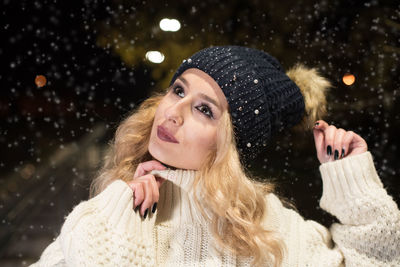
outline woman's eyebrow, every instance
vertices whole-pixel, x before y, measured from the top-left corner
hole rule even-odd
[[[188,88],[189,86],[189,84],[187,80],[183,77],[179,77],[176,79],[180,79]]]
[[[218,102],[212,98],[207,95],[203,93],[198,93],[198,95],[209,102],[213,104],[221,110],[222,110]],[[177,78],[179,79],[188,87],[189,87],[189,83],[188,82],[185,78],[181,77]]]
[[[215,100],[207,95],[203,93],[198,93],[199,96],[215,105],[217,107],[221,110],[221,108],[216,100]]]

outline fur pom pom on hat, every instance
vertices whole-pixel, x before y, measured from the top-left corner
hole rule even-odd
[[[297,64],[286,72],[289,78],[293,80],[299,88],[304,98],[305,106],[305,111],[306,115],[303,117],[302,122],[298,125],[300,129],[312,129],[316,120],[317,120],[324,116],[326,112],[326,95],[328,90],[331,86],[330,82],[319,74],[315,68],[308,68],[301,64]]]
[[[327,80],[317,74],[316,70],[306,68],[302,65],[298,65],[286,74],[282,66],[274,57],[263,51],[247,47],[237,46],[216,46],[200,50],[189,58],[184,60],[175,73],[171,81],[170,86],[186,70],[192,68],[200,69],[212,77],[223,91],[228,103],[234,129],[235,137],[241,160],[246,166],[264,150],[272,136],[303,121],[302,125],[309,125],[309,121],[314,120],[325,111],[325,93],[330,84]],[[308,119],[303,118],[305,114],[310,115]]]

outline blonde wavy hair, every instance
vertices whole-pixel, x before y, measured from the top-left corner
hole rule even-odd
[[[247,173],[240,162],[235,140],[234,130],[229,112],[225,111],[220,120],[217,135],[217,144],[216,149],[210,152],[201,168],[197,171],[194,186],[202,188],[202,198],[207,199],[207,207],[203,207],[200,200],[196,196],[195,201],[203,214],[211,220],[212,224],[211,230],[216,242],[222,249],[226,249],[239,256],[251,257],[255,266],[271,262],[275,266],[281,266],[285,250],[285,246],[278,233],[263,227],[263,219],[268,213],[265,195],[274,191],[274,185],[270,182],[259,182]],[[165,93],[156,93],[145,101],[122,121],[117,130],[108,152],[105,158],[105,162],[97,178],[92,182],[90,190],[92,197],[104,190],[108,184],[117,179],[127,181],[131,180],[139,163],[153,159],[148,151],[149,140],[156,110]],[[301,83],[302,77],[310,80],[300,87],[306,102],[317,103],[323,103],[323,105],[306,103],[307,122],[303,121],[304,126],[309,127],[310,123],[324,112],[325,90],[329,84],[325,79],[319,80],[315,69],[307,69],[300,64],[287,73],[297,83]],[[311,94],[317,90],[323,94]],[[310,101],[313,95],[321,100],[314,98]]]

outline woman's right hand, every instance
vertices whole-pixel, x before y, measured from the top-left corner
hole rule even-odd
[[[133,191],[133,196],[134,201],[133,205],[135,210],[140,206],[140,213],[145,219],[150,211],[155,212],[158,200],[159,200],[159,189],[165,180],[163,178],[149,174],[147,173],[153,170],[164,170],[167,168],[159,162],[155,160],[151,160],[139,164],[136,170],[134,175],[134,179],[128,182],[128,184]]]

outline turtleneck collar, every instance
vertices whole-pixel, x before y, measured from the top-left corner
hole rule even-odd
[[[192,223],[199,223],[203,224],[205,221],[200,211],[194,202],[194,194],[192,188],[197,171],[182,169],[168,169],[164,170],[154,170],[149,173],[166,179],[167,180],[160,188],[160,195],[158,204],[156,224],[170,224],[177,227],[183,224]]]
[[[193,185],[193,184],[196,174],[197,171],[193,170],[181,169],[168,169],[164,170],[153,170],[149,173],[151,174],[162,177],[171,182],[177,186],[181,188],[187,192],[189,192]]]

